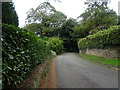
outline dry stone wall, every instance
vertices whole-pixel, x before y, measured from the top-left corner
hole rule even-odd
[[[103,49],[91,49],[87,48],[86,50],[80,50],[80,53],[94,55],[99,56],[111,59],[119,59],[120,61],[120,47],[119,46],[113,47],[114,46],[110,46],[108,47],[107,47]]]

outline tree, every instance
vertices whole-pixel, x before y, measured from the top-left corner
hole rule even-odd
[[[24,28],[30,31],[31,31],[37,35],[42,35],[43,30],[42,32],[43,25],[38,23],[30,23],[32,24],[27,24]]]
[[[58,31],[59,33],[59,38],[61,38],[62,39],[64,43],[63,42],[65,50],[66,51],[70,52],[73,51],[78,51],[76,38],[75,38],[74,34],[74,30],[73,30],[76,25],[78,25],[78,21],[77,23],[76,19],[70,18],[66,20]]]
[[[54,7],[49,4],[51,3],[47,2],[43,2],[45,3],[41,3],[36,9],[31,8],[27,13],[26,23],[40,23],[44,22],[45,18],[50,15],[56,11]]]
[[[62,25],[65,21],[67,17],[61,12],[59,11],[55,11],[54,13],[45,18],[43,23],[45,26],[52,27],[61,27]]]
[[[15,10],[15,7],[13,3],[11,2],[3,2],[2,5],[2,23],[16,25],[14,26],[18,26],[19,22],[18,24],[18,16]]]
[[[77,25],[73,28],[74,33],[73,31],[72,35],[73,33],[73,38],[77,39],[87,37],[85,36],[89,35],[88,31],[87,31],[86,27],[84,27],[79,24]]]
[[[94,29],[98,29],[98,31],[101,30],[109,28],[111,25],[116,25],[117,23],[117,16],[115,11],[111,10],[107,7],[107,3],[109,2],[102,2],[102,0],[96,0],[96,2],[91,2],[85,3],[89,6],[88,7],[85,12],[86,13],[81,14],[82,20],[81,25],[85,27],[86,30],[88,30],[88,32]]]
[[[62,12],[59,12],[59,11],[54,12],[53,14],[51,14],[50,16],[46,17],[46,20],[42,23],[45,27],[43,28],[43,32],[45,32],[47,34],[47,36],[59,36],[59,30],[63,24],[66,21],[66,18],[67,18]],[[48,35],[49,34],[49,35]]]
[[[27,20],[28,24],[29,25],[24,26],[27,28],[28,28],[28,29],[41,34],[41,36],[50,36],[48,37],[54,36],[58,36],[58,30],[66,20],[67,17],[61,12],[60,11],[56,11],[56,10],[52,5],[51,6],[49,2],[45,2],[41,4],[35,9],[36,10],[32,9],[28,12],[28,16],[26,20]]]
[[[60,31],[59,29],[60,37],[68,38],[72,38],[73,36],[72,37],[73,29],[77,24],[77,21],[75,19],[71,18],[69,19],[67,19],[63,24],[61,27]]]

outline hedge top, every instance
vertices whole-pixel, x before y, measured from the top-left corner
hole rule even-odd
[[[83,38],[78,41],[78,45],[79,49],[94,48],[105,48],[103,47],[110,45],[108,46],[112,45],[116,46],[120,44],[120,26],[113,26],[103,31],[100,31],[92,35],[86,36],[88,37]]]

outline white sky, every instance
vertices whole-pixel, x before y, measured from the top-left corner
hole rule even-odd
[[[57,10],[63,12],[66,16],[67,14],[68,19],[70,17],[75,18],[77,17],[84,12],[85,8],[84,1],[87,1],[85,0],[61,0],[61,2],[54,2],[54,0],[52,0],[50,1],[51,5],[53,5],[56,9]],[[44,2],[46,0],[11,0],[14,2],[16,11],[18,15],[19,19],[19,27],[23,27],[25,24],[25,20],[27,16],[26,12],[30,11],[29,10],[29,9],[34,8],[36,8],[39,4]],[[115,10],[118,14],[118,1],[120,1],[120,0],[111,0],[111,2],[109,6],[109,8]]]

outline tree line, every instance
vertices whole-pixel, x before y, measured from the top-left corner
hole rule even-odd
[[[42,3],[36,8],[35,9],[31,8],[27,13],[26,24],[23,28],[27,29],[33,32],[38,36],[42,38],[43,37],[56,37],[64,41],[64,50],[67,51],[78,51],[77,42],[78,39],[83,38],[89,35],[97,33],[99,31],[101,31],[107,29],[112,26],[120,24],[120,16],[117,16],[116,12],[108,7],[108,2],[103,2],[100,0],[95,1],[97,2],[85,2],[85,5],[87,5],[87,7],[85,11],[76,19],[71,18],[67,18],[67,16],[63,13],[59,11],[56,10],[55,7],[50,4],[50,2],[46,2],[48,1]],[[18,26],[18,17],[15,10],[13,3],[3,3],[3,11],[4,9],[3,16],[7,15],[5,16],[7,17],[3,17],[3,23],[13,24],[17,26]],[[12,18],[8,17],[8,15],[11,15]],[[82,20],[77,20],[80,18]],[[78,12],[80,12],[79,10]]]

